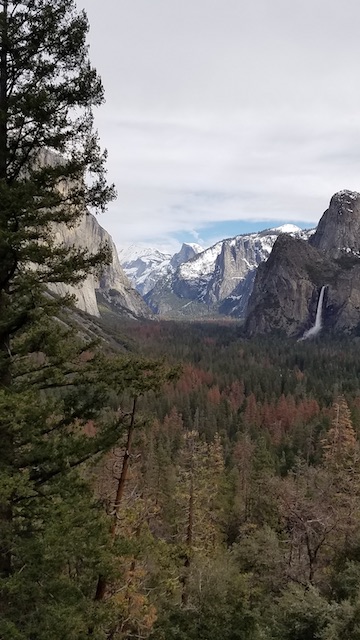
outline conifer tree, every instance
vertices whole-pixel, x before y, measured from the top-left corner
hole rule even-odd
[[[181,578],[182,590],[182,605],[187,606],[189,597],[189,584],[191,577],[191,571],[196,549],[196,555],[210,556],[216,548],[221,546],[223,536],[221,529],[221,506],[219,502],[219,497],[224,468],[224,457],[220,437],[216,434],[212,443],[202,442],[197,431],[193,430],[184,434],[184,445],[178,468],[178,485],[176,498],[181,519],[179,523],[179,541],[183,548],[184,567]]]
[[[342,466],[353,457],[356,452],[357,446],[355,430],[352,423],[350,411],[346,400],[344,396],[340,396],[333,402],[332,411],[333,415],[331,425],[326,438],[323,442],[324,457],[326,462],[331,465],[338,466]]]
[[[86,637],[89,624],[98,629],[93,601],[97,575],[108,566],[103,554],[108,529],[94,503],[81,475],[76,470],[91,456],[113,444],[122,428],[122,417],[110,411],[109,396],[111,390],[100,355],[86,362],[84,355],[89,346],[55,318],[66,299],[52,299],[46,292],[46,285],[59,282],[75,284],[109,258],[106,246],[95,255],[72,247],[54,244],[54,223],[74,227],[90,206],[101,211],[114,193],[106,184],[104,161],[93,126],[93,109],[104,101],[101,81],[89,62],[86,40],[88,25],[85,13],[77,11],[74,0],[1,0],[0,7],[0,442],[0,637],[37,640]],[[127,371],[126,363],[112,365],[112,373],[125,387]],[[96,419],[95,434],[91,439],[85,435],[86,422]]]
[[[32,311],[43,304],[43,285],[47,283],[76,283],[85,277],[89,269],[101,263],[107,256],[105,250],[94,256],[76,248],[54,245],[53,223],[75,225],[87,206],[102,210],[114,193],[106,184],[104,167],[105,155],[100,152],[96,133],[93,128],[93,108],[103,102],[103,91],[100,79],[90,64],[86,42],[88,23],[84,12],[76,12],[74,0],[1,0],[0,5],[0,306],[0,346],[1,362],[0,379],[6,386],[10,381],[11,336],[30,320]]]

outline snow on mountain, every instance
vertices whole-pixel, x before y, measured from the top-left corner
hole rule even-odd
[[[259,263],[267,259],[272,249],[273,244],[280,233],[289,233],[292,235],[301,236],[302,231],[299,227],[289,224],[276,228],[248,234],[242,234],[233,238],[226,239],[218,242],[195,257],[191,260],[181,265],[177,273],[178,278],[185,281],[194,280],[198,280],[202,282],[202,289],[205,282],[209,285],[216,276],[218,271],[221,272],[217,275],[225,276],[221,269],[222,255],[226,246],[231,249],[229,258],[239,263],[234,273],[229,277],[237,279],[244,278],[249,270],[256,269]]]
[[[183,243],[180,251],[174,254],[170,262],[171,269],[175,270],[183,264],[186,263],[200,253],[203,252],[203,247],[194,243]]]
[[[171,256],[160,252],[155,249],[146,249],[134,246],[120,252],[119,257],[125,272],[139,292],[144,296],[147,303],[154,312],[169,317],[180,317],[193,314],[195,317],[218,313],[240,317],[244,315],[253,286],[256,270],[260,263],[266,261],[278,236],[284,233],[307,240],[314,231],[305,231],[292,224],[285,224],[278,227],[254,233],[240,235],[220,241],[206,249],[194,243],[184,243],[179,252]]]
[[[164,253],[152,248],[146,248],[134,245],[119,251],[119,259],[126,274],[132,283],[143,296],[153,289],[157,282],[164,277],[171,276],[178,267],[184,262],[192,258],[203,249],[200,245],[193,243],[183,243],[180,251],[173,255]]]
[[[188,302],[193,303],[192,307],[198,314],[201,304],[208,314],[220,313],[237,317],[243,316],[251,293],[256,271],[259,264],[267,259],[278,236],[282,233],[289,233],[296,237],[308,237],[304,231],[294,225],[282,225],[281,227],[265,230],[257,233],[245,234],[220,241],[188,260],[183,262],[171,275],[168,271],[166,277],[159,278],[154,288],[149,291],[145,299],[154,312],[172,317],[177,317],[183,313],[184,303],[188,308]]]
[[[153,288],[159,278],[166,273],[172,255],[163,253],[156,249],[152,248],[146,248],[136,245],[131,245],[130,247],[119,250],[119,260],[127,276],[132,284],[137,290],[143,296]]]
[[[221,252],[223,241],[220,241],[211,247],[204,250],[191,260],[182,264],[179,268],[179,272],[184,279],[188,279],[201,278],[210,275],[213,271],[216,259]]]
[[[171,254],[163,253],[156,249],[133,244],[128,247],[122,248],[118,250],[119,259],[122,264],[130,262],[134,262],[138,259],[142,259],[146,262],[152,262],[156,263],[171,258]]]
[[[197,255],[203,251],[204,251],[204,247],[196,243],[183,243],[183,244],[192,248]]]
[[[301,233],[302,229],[297,226],[292,224],[285,224],[275,228],[274,231],[276,231],[280,233],[290,233],[296,234]]]
[[[247,274],[257,268],[260,263],[268,258],[275,240],[279,234],[272,231],[266,232],[242,235],[218,242],[195,258],[180,266],[175,275],[173,286],[174,293],[182,297],[193,298],[215,308],[224,301],[227,297],[232,296],[232,300],[242,301],[243,294],[238,287],[245,281]]]

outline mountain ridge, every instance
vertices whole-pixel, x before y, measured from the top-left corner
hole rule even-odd
[[[135,260],[125,260],[120,256],[125,271],[139,291],[143,293],[145,300],[153,312],[161,316],[176,318],[228,315],[239,318],[243,317],[252,288],[257,267],[260,263],[268,258],[276,238],[283,232],[306,238],[312,231],[303,230],[291,223],[277,227],[263,230],[259,232],[242,234],[221,240],[191,257],[180,262],[176,268],[168,268],[169,259],[159,263],[155,270],[152,271],[148,249],[143,261],[149,265],[146,273],[140,269],[138,248]]]

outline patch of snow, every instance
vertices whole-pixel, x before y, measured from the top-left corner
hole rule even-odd
[[[163,253],[156,249],[155,248],[145,247],[134,244],[124,248],[118,249],[118,253],[119,259],[121,264],[125,264],[130,262],[134,262],[139,258],[147,261],[160,262],[172,258],[170,254]]]
[[[271,251],[273,246],[274,242],[267,242],[262,241],[261,244],[262,250],[267,253],[270,254]]]
[[[278,227],[274,228],[274,230],[279,232],[280,233],[298,233],[302,231],[298,226],[291,224],[285,224]]]
[[[204,250],[204,248],[200,245],[196,243],[192,243],[186,242],[188,243],[183,243],[186,245],[190,247],[198,254],[203,252]]]
[[[191,280],[203,277],[212,273],[215,265],[216,259],[221,252],[222,248],[223,242],[219,242],[201,253],[190,261],[180,265],[179,270],[180,276],[184,279],[189,279]]]

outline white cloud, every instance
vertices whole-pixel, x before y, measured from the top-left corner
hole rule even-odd
[[[182,231],[200,235],[208,224],[221,220],[261,219],[302,220],[309,223],[317,221],[333,193],[340,188],[360,189],[360,85],[358,78],[360,5],[354,0],[341,4],[336,0],[305,0],[295,4],[282,0],[114,0],[77,0],[87,11],[91,26],[91,58],[103,78],[108,102],[96,114],[101,140],[109,152],[109,176],[116,184],[119,196],[101,222],[113,235],[118,244],[139,241],[162,245],[173,244],[174,234]]]

